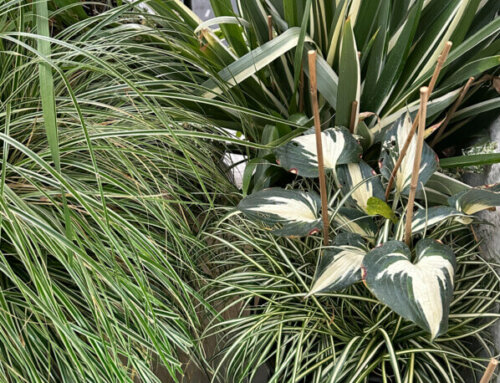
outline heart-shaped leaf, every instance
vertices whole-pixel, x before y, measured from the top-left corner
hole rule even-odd
[[[449,205],[467,214],[473,214],[480,211],[500,205],[500,184],[499,184],[483,188],[474,188],[464,191],[452,196],[448,199]]]
[[[363,160],[358,163],[350,163],[346,165],[337,166],[337,176],[342,188],[344,195],[350,195],[350,199],[354,201],[362,210],[367,211],[367,206],[369,198],[376,197],[380,199],[384,199],[384,190],[380,178],[374,170],[367,164]]]
[[[470,224],[473,219],[469,216],[451,207],[445,206],[438,206],[425,209],[418,209],[415,213],[413,217],[412,224],[412,230],[413,234],[421,232],[425,229],[431,228],[437,225],[442,222],[452,218],[457,221],[464,224]]]
[[[293,173],[306,177],[318,177],[318,168],[316,138],[315,134],[309,130],[307,133],[292,140],[286,144],[276,149],[276,157],[279,164],[284,168]],[[346,128],[340,127],[337,127],[324,130],[321,135],[322,139],[323,156],[325,169],[330,170],[335,169],[336,165],[349,163],[359,161],[362,150],[359,144]]]
[[[321,292],[327,292],[339,290],[347,287],[356,282],[361,281],[361,266],[367,250],[365,246],[365,242],[362,237],[356,234],[346,233],[341,233],[336,237],[333,249],[325,250],[320,260],[315,276],[313,285],[308,296]]]
[[[380,160],[379,164],[382,175],[388,180],[403,146],[411,130],[412,122],[408,113],[397,119],[393,125],[387,131],[383,142]],[[416,153],[417,140],[416,134],[408,148],[407,152],[396,173],[394,185],[398,193],[408,195],[409,191],[412,172]],[[426,183],[437,168],[437,156],[429,146],[424,142],[420,166],[417,191],[422,190],[422,185]]]
[[[366,255],[363,262],[364,272],[364,279],[377,298],[401,316],[413,322],[430,333],[433,338],[447,331],[449,308],[453,293],[453,279],[456,262],[455,257],[451,248],[427,237],[416,244],[416,260],[413,264],[410,259],[411,255],[410,249],[403,242],[395,241],[390,241],[373,250]]]
[[[371,242],[374,241],[377,231],[377,227],[373,219],[362,212],[356,209],[344,208],[340,208],[333,217],[333,222],[337,225],[337,229],[360,235]]]
[[[270,188],[252,194],[243,199],[238,205],[238,209],[244,213],[249,219],[263,222],[272,230],[274,234],[282,236],[303,236],[319,232],[321,228],[321,219],[320,215],[321,201],[319,196],[315,193],[281,189],[282,188]]]

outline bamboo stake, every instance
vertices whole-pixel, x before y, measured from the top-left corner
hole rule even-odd
[[[273,38],[272,21],[272,17],[273,16],[269,15],[267,17],[268,36],[268,40],[271,41]]]
[[[412,223],[414,203],[416,191],[418,186],[418,182],[422,152],[424,140],[426,115],[427,111],[427,104],[429,92],[429,87],[422,87],[420,90],[420,110],[418,122],[418,131],[415,157],[411,179],[410,190],[407,206],[405,230],[405,243],[409,246],[411,242],[412,228],[411,230]]]
[[[354,134],[356,122],[356,113],[358,105],[358,103],[355,99],[352,103],[351,107],[350,124],[350,132]]]
[[[481,377],[480,383],[489,383],[498,364],[498,360],[494,359],[496,358],[491,358],[486,370],[482,378]]]
[[[467,82],[462,89],[457,99],[451,108],[445,119],[445,120],[439,129],[430,145],[435,146],[439,141],[444,131],[458,108],[462,103],[465,96],[468,91],[474,80],[474,77],[470,77]]]
[[[400,150],[400,154],[398,159],[391,173],[388,183],[385,195],[386,202],[387,201],[394,181],[395,176],[405,156],[416,130],[418,124],[419,116],[420,111],[418,111],[409,134],[402,149]],[[428,86],[428,97],[432,94],[433,90],[445,61],[452,46],[452,42],[448,41],[445,45],[444,49],[439,57],[434,71]]]
[[[328,230],[329,226],[327,197],[323,155],[321,133],[321,126],[319,112],[317,93],[316,59],[317,58],[317,54],[315,50],[310,50],[308,53],[309,75],[310,83],[310,90],[314,121],[316,141],[320,189],[321,202],[322,208],[323,234],[323,243],[326,247],[328,244]]]

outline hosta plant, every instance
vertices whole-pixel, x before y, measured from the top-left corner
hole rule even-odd
[[[417,208],[414,216],[409,214],[407,203],[413,167],[417,153],[417,136],[413,139],[396,175],[388,206],[384,200],[385,182],[390,176],[401,148],[411,132],[412,121],[408,115],[403,115],[388,129],[383,140],[379,162],[380,174],[358,157],[361,149],[347,129],[335,127],[323,131],[324,166],[331,180],[331,188],[337,191],[328,208],[329,219],[337,232],[333,242],[319,254],[317,271],[307,296],[344,289],[354,283],[363,281],[367,287],[378,299],[404,318],[413,322],[429,333],[432,339],[447,332],[449,307],[452,298],[457,255],[446,242],[447,230],[443,230],[452,220],[465,226],[473,221],[471,214],[500,204],[500,188],[496,186],[472,188],[444,176],[437,171],[437,156],[427,144],[423,145],[418,174]],[[272,188],[259,191],[243,199],[238,208],[249,218],[262,222],[277,235],[300,236],[317,233],[321,230],[320,199],[315,192]],[[315,148],[309,143],[315,139],[306,134],[277,149],[277,158],[286,158],[286,169],[304,177],[318,177],[312,169],[318,164]],[[404,224],[409,215],[411,221],[412,237],[403,242]],[[349,214],[356,225],[341,224],[342,217]],[[339,193],[343,202],[335,204]]]

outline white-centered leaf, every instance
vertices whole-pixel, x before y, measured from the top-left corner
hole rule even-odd
[[[344,195],[349,195],[349,198],[355,202],[363,211],[367,211],[368,200],[372,197],[376,197],[380,199],[385,199],[384,190],[380,178],[377,174],[368,164],[361,160],[359,163],[350,163],[346,165],[337,166],[337,176],[343,191]]]
[[[398,119],[386,133],[382,146],[380,161],[380,170],[384,177],[389,178],[403,146],[411,130],[412,122],[408,113]],[[409,193],[411,177],[413,172],[413,166],[416,154],[417,142],[416,133],[409,146],[406,154],[396,174],[394,185],[398,193],[407,195]],[[429,146],[424,142],[421,159],[417,190],[422,190],[422,184],[425,184],[437,168],[437,156]]]
[[[413,216],[412,225],[412,232],[415,234],[424,231],[424,229],[429,229],[449,219],[452,219],[464,224],[469,224],[472,222],[473,218],[449,206],[438,206],[425,209],[418,209]]]
[[[294,139],[276,150],[276,157],[280,165],[289,171],[295,174],[306,177],[318,177],[318,166],[316,136],[309,129],[305,134]],[[349,163],[359,161],[362,149],[356,140],[345,127],[336,127],[327,129],[321,133],[324,164],[325,169],[330,170],[335,169],[336,165]]]
[[[416,261],[411,263],[411,251],[403,242],[395,241],[389,241],[369,252],[363,260],[364,278],[368,286],[378,299],[400,315],[416,324],[430,333],[433,338],[447,331],[448,323],[449,306],[453,295],[453,281],[456,262],[454,254],[450,247],[431,239],[426,238],[419,241],[416,246]]]
[[[473,214],[482,210],[498,206],[500,206],[500,184],[478,188],[472,188],[466,191],[464,191],[452,196],[448,199],[449,205],[466,214]]]
[[[356,234],[346,233],[342,233],[336,236],[334,247],[325,251],[320,260],[315,276],[313,284],[307,296],[322,292],[327,292],[339,290],[347,287],[356,282],[361,281],[361,268],[364,256],[367,251],[363,238]]]
[[[267,225],[272,230],[274,234],[284,236],[303,236],[319,232],[321,228],[321,219],[320,215],[321,203],[320,197],[315,193],[281,189],[282,188],[270,188],[252,194],[243,199],[238,205],[238,209],[244,213],[249,219],[259,221]]]

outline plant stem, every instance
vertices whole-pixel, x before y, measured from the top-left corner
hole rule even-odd
[[[467,82],[462,89],[457,99],[451,108],[447,115],[445,120],[442,125],[439,129],[431,143],[433,147],[439,142],[442,135],[448,124],[458,108],[462,103],[465,96],[468,91],[474,80],[474,77],[470,77]]]
[[[272,17],[273,16],[269,15],[267,17],[268,36],[268,38],[270,42],[273,38],[272,21]]]
[[[327,197],[326,184],[323,155],[322,149],[321,128],[318,103],[317,92],[316,60],[317,56],[316,50],[310,50],[308,53],[308,59],[310,79],[310,90],[314,121],[316,140],[320,189],[322,210],[323,230],[323,243],[326,247],[328,244],[328,230],[329,226]]]
[[[491,358],[486,370],[482,378],[481,377],[480,383],[489,383],[498,364],[498,362],[495,358]]]
[[[416,116],[411,129],[410,133],[407,138],[403,147],[400,151],[399,157],[391,173],[386,190],[385,197],[386,201],[387,201],[397,172],[405,156],[412,139],[417,127],[417,122],[419,119],[419,111]],[[438,59],[436,66],[431,79],[428,86],[428,94],[429,98],[432,93],[440,72],[451,48],[453,42],[448,41],[445,45],[441,54]]]
[[[418,184],[419,173],[424,139],[427,104],[429,92],[429,87],[422,87],[420,90],[420,107],[418,117],[418,132],[415,157],[414,161],[410,187],[410,191],[407,206],[405,232],[405,241],[408,246],[410,245],[412,232],[411,228],[412,224],[413,212],[415,196]]]

